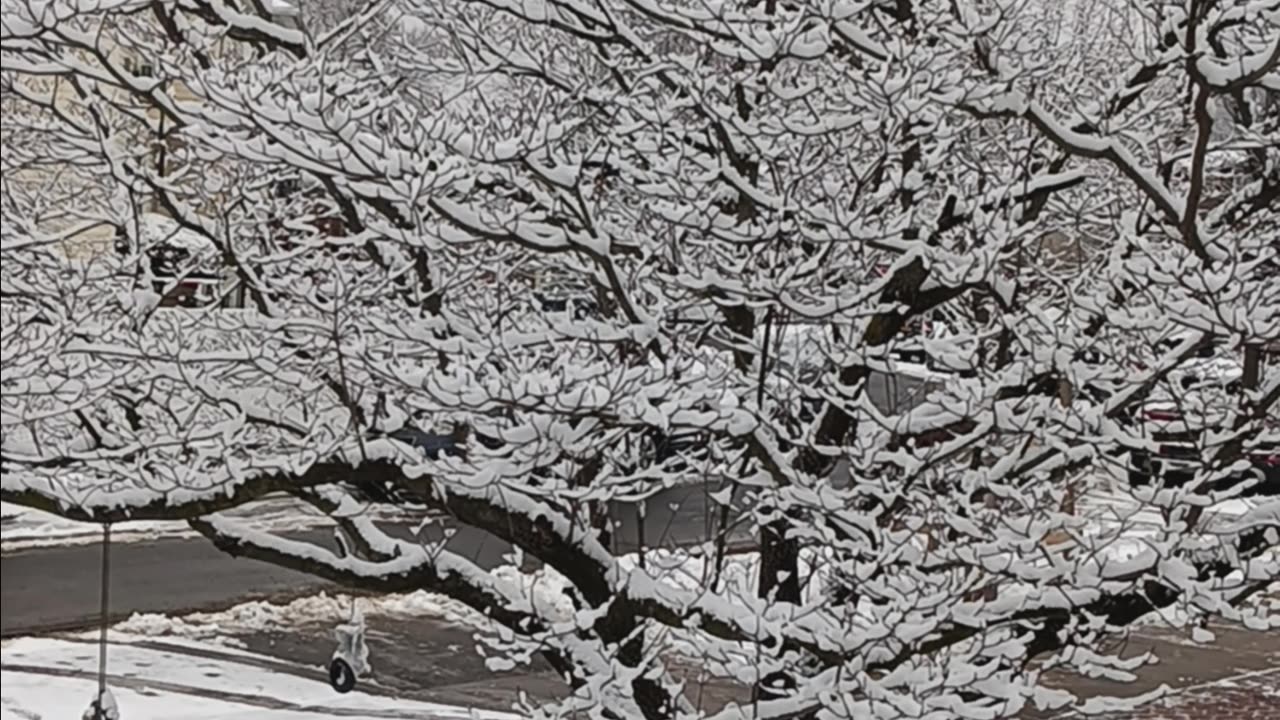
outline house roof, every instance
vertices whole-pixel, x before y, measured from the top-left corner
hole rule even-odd
[[[264,8],[274,16],[285,17],[297,17],[300,13],[300,9],[295,5],[285,0],[263,0]]]
[[[174,219],[158,213],[145,213],[140,218],[140,224],[143,235],[142,240],[146,246],[165,245],[183,249],[194,254],[215,252],[216,248],[212,241],[203,235],[184,227]]]

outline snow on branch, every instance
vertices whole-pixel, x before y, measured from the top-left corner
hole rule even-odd
[[[141,486],[109,490],[73,481],[66,482],[16,470],[23,462],[21,458],[5,457],[6,471],[0,496],[5,501],[27,506],[83,522],[112,523],[136,520],[180,520],[196,518],[237,507],[270,494],[345,483],[377,483],[385,481],[388,474],[398,472],[393,464],[386,462],[367,462],[357,466],[344,462],[317,462],[307,468],[258,473],[239,481],[217,482],[205,488],[177,487],[166,489]]]
[[[1076,4],[911,2],[691,3],[678,0],[320,1],[283,14],[260,2],[180,1],[15,6],[4,36],[4,153],[0,498],[88,522],[185,519],[222,549],[378,593],[422,589],[449,594],[497,621],[477,628],[496,668],[546,652],[572,692],[524,713],[652,720],[937,712],[959,716],[1014,715],[1030,704],[1071,710],[1079,700],[1043,687],[1040,660],[1067,672],[1129,672],[1106,643],[1152,612],[1272,629],[1277,618],[1260,585],[1276,573],[1276,306],[1280,303],[1274,97],[1274,1],[1237,4],[1195,16],[1082,11]],[[275,493],[303,500],[334,520],[346,556],[238,524],[219,513]],[[369,506],[512,550],[491,572],[372,518]],[[751,704],[703,708],[676,679],[684,667],[739,688]]]

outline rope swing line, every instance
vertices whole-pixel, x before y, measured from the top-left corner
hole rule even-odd
[[[82,720],[119,720],[119,712],[114,700],[107,688],[107,650],[109,618],[110,566],[111,523],[103,523],[101,571],[100,578],[100,624],[98,670],[97,674],[98,684],[97,692],[89,707],[82,716]]]
[[[110,583],[109,584],[111,528],[110,523],[104,523],[103,530],[100,600],[100,629],[98,675],[98,698],[102,697],[106,690],[107,645]]]

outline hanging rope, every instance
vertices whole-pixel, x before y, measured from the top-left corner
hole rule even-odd
[[[83,716],[83,720],[119,720],[119,712],[114,699],[107,688],[107,638],[109,623],[110,557],[111,532],[109,523],[103,523],[103,529],[100,598],[100,625],[98,675],[98,691],[92,703]]]
[[[358,599],[352,596],[351,617],[348,623],[338,625],[335,629],[335,634],[338,644],[329,664],[329,681],[334,690],[340,693],[346,693],[352,690],[357,683],[358,678],[369,671],[368,650],[365,640],[365,624],[363,614],[358,611],[357,605]]]
[[[107,640],[109,621],[109,602],[110,582],[109,584],[111,527],[110,523],[104,523],[103,528],[102,560],[101,567],[99,665],[98,670],[98,696],[102,696],[106,689]]]

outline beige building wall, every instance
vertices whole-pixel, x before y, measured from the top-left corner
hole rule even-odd
[[[115,228],[100,219],[131,214],[111,205],[128,200],[114,179],[102,175],[103,167],[83,168],[65,160],[57,148],[66,144],[58,135],[73,132],[72,123],[92,130],[94,121],[80,93],[69,78],[22,73],[17,75],[18,92],[6,92],[0,103],[7,143],[14,138],[25,145],[12,155],[18,166],[11,168],[7,158],[3,181],[5,193],[23,194],[19,204],[34,210],[34,230],[41,235],[65,237],[58,245],[70,259],[90,259],[100,254],[114,252]],[[118,131],[120,140],[131,145],[125,152],[136,152],[139,145],[151,145],[150,152],[159,160],[157,139],[163,127],[162,113],[132,99],[127,89],[107,87],[105,93],[111,102],[98,105],[113,116],[105,118]],[[108,49],[106,56],[114,70],[143,78],[155,74],[146,56],[119,46]],[[195,102],[199,100],[187,84],[174,81],[166,90],[174,100]],[[75,58],[90,67],[102,68],[99,59],[84,51]],[[240,43],[222,45],[220,58],[243,49]],[[110,113],[112,104],[134,111],[131,118],[121,111]],[[153,214],[161,210],[154,204],[138,209]],[[110,33],[103,33],[102,42],[109,42]],[[28,95],[35,103],[21,96]]]

